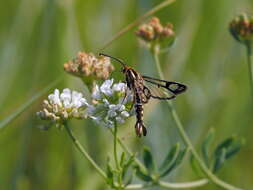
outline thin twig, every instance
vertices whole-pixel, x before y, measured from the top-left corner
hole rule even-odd
[[[209,182],[208,179],[200,179],[202,180],[198,180],[190,182],[174,183],[170,183],[162,181],[158,181],[159,186],[164,188],[167,189],[184,189],[195,188],[200,187],[207,184]],[[125,189],[132,190],[142,189],[145,188],[153,186],[153,184],[133,184],[125,187]]]
[[[115,121],[115,126],[113,131],[114,141],[114,154],[115,164],[118,171],[120,168],[118,160],[117,151],[117,125]]]
[[[252,96],[253,98],[253,78],[252,63],[252,50],[251,43],[246,43],[247,60],[248,65],[249,79]]]
[[[107,181],[107,177],[106,173],[102,170],[90,156],[87,152],[83,147],[81,144],[74,135],[72,131],[67,125],[65,122],[64,126],[67,132],[67,133],[71,139],[75,146],[81,153],[89,162],[96,170],[105,180],[106,181]]]
[[[113,36],[109,41],[105,43],[99,51],[101,51],[105,49],[107,47],[114,41],[118,39],[120,37],[125,33],[140,23],[148,17],[155,13],[156,12],[173,3],[176,0],[166,0],[164,1],[153,8],[147,12],[125,27]]]

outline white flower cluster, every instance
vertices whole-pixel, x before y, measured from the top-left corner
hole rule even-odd
[[[89,117],[98,124],[108,127],[114,127],[115,122],[120,123],[124,123],[126,118],[130,117],[130,112],[132,97],[129,92],[125,83],[117,83],[113,84],[113,79],[109,80],[106,80],[101,86],[95,85],[92,94],[92,102],[93,103],[89,104],[80,92],[72,91],[69,89],[64,89],[61,94],[57,88],[54,92],[48,96],[48,100],[44,100],[43,105],[43,110],[36,113],[42,119],[51,121],[55,123],[62,124],[65,120],[73,118],[79,119],[83,119]]]
[[[128,93],[126,84],[124,83],[117,83],[113,84],[113,79],[109,80],[106,80],[101,86],[95,85],[95,86],[92,93],[93,103],[93,104],[88,106],[87,115],[98,124],[101,125],[111,128],[112,127],[114,127],[115,122],[120,123],[124,123],[126,118],[130,117],[130,110],[132,98],[132,96]]]
[[[81,93],[74,91],[70,91],[72,90],[65,88],[62,92],[62,93],[57,89],[55,89],[53,94],[48,95],[48,100],[44,100],[43,103],[43,110],[38,112],[37,111],[37,115],[42,119],[44,120],[48,120],[58,123],[71,118],[75,118],[80,119],[85,117],[85,110],[88,105],[87,101],[86,100]]]

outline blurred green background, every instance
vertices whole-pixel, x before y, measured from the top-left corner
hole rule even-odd
[[[235,158],[231,159],[219,173],[219,177],[228,182],[245,189],[253,189],[253,127],[252,106],[248,77],[245,48],[232,39],[228,31],[228,24],[235,15],[242,12],[253,13],[253,0],[214,0],[210,1],[198,0],[179,0],[156,14],[163,23],[170,22],[174,24],[178,40],[169,52],[161,56],[164,72],[167,79],[183,82],[189,86],[188,92],[179,97],[174,101],[185,128],[196,148],[199,148],[200,144],[208,129],[212,127],[216,129],[216,144],[225,138],[234,134],[246,138],[246,143],[242,150]],[[77,52],[81,50],[95,52],[119,30],[162,1],[156,0],[53,0],[2,0],[0,10],[0,120],[4,119],[41,90],[57,78],[64,76],[64,81],[56,87],[61,89],[66,87],[80,91],[84,91],[84,87],[80,81],[64,73],[63,68],[63,63],[75,57]],[[34,114],[41,108],[42,97],[17,119],[0,130],[0,189],[41,190],[66,189],[108,189],[100,177],[73,146],[64,130],[52,129],[45,131],[39,129],[41,123]],[[140,139],[136,138],[133,130],[134,118],[120,129],[120,135],[133,150],[138,152],[145,145],[149,145],[155,156],[156,162],[160,162],[169,148],[177,142],[181,141],[167,108],[157,101],[153,101],[146,107],[145,120],[149,133],[147,137]],[[126,61],[128,65],[134,66],[141,73],[156,76],[154,60],[146,49],[140,46],[134,34],[134,30],[131,30],[103,51]],[[101,166],[106,162],[106,157],[112,153],[112,137],[106,129],[95,125],[89,121],[73,121],[72,126],[82,143]],[[189,163],[186,159],[181,167],[165,179],[172,182],[189,181],[197,178],[189,167]],[[212,184],[198,188],[203,190],[220,189]],[[121,72],[114,72],[114,76],[118,79],[122,78]]]

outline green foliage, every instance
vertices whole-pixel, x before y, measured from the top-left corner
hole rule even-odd
[[[241,148],[244,143],[244,141],[243,139],[239,139],[235,137],[229,137],[217,146],[214,153],[214,157],[213,155],[215,161],[214,163],[213,172],[215,173],[224,165],[225,161],[232,157],[233,156],[240,151]]]
[[[214,132],[215,132],[213,128],[211,128],[208,132],[206,137],[203,142],[201,148],[203,159],[205,163],[209,168],[210,165],[210,160],[208,152],[211,144],[213,142],[214,138]]]
[[[184,156],[186,152],[186,148],[182,150],[180,150],[180,144],[178,143],[172,147],[168,153],[166,157],[160,167],[160,177],[163,177],[167,175],[174,169],[178,166],[179,166],[182,161]]]
[[[244,140],[233,136],[226,139],[216,146],[214,152],[212,152],[211,147],[211,143],[213,142],[214,138],[214,129],[211,128],[204,139],[204,140],[201,146],[202,157],[207,167],[211,169],[214,173],[218,172],[226,162],[229,159],[238,153],[242,147],[243,143],[244,145]],[[190,162],[193,169],[198,176],[204,176],[203,172],[200,167],[198,163],[191,154]]]
[[[114,185],[114,176],[115,170],[114,172],[109,162],[109,160],[108,158],[106,172],[107,176],[107,180],[108,186],[109,184],[112,188]]]
[[[152,173],[154,171],[155,167],[152,155],[148,147],[144,147],[143,152],[143,159],[145,167],[147,168],[150,173]]]
[[[140,179],[146,182],[148,182],[152,181],[152,177],[145,171],[144,171],[138,166],[135,167],[136,171],[136,176]]]

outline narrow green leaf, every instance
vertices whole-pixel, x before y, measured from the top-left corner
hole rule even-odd
[[[152,181],[152,179],[148,174],[141,170],[139,166],[136,166],[136,176],[142,180],[147,182]]]
[[[227,149],[223,148],[220,153],[219,155],[215,155],[217,156],[214,164],[213,172],[216,173],[223,165],[226,159],[226,150]]]
[[[170,150],[165,158],[163,162],[159,168],[160,172],[163,172],[171,163],[172,162],[176,159],[177,155],[179,152],[180,148],[180,144],[178,143],[174,145]]]
[[[212,127],[208,132],[208,133],[205,139],[204,140],[202,145],[201,148],[203,159],[207,167],[211,166],[210,165],[209,154],[208,155],[210,145],[214,137],[214,130]]]
[[[122,171],[122,177],[124,178],[130,165],[133,163],[135,155],[132,155],[124,165],[123,164]]]
[[[186,152],[187,152],[187,149],[186,148],[180,151],[179,152],[177,155],[177,156],[174,162],[171,163],[170,167],[169,167],[162,173],[161,173],[160,177],[163,177],[167,175],[177,167],[180,165],[184,157]]]
[[[235,137],[230,137],[228,138],[222,142],[222,143],[218,145],[215,151],[215,155],[218,156],[220,155],[224,148],[226,149],[231,145],[234,143],[235,139]]]
[[[123,168],[125,161],[125,152],[122,152],[121,156],[120,163],[121,168]]]
[[[143,154],[143,159],[145,167],[147,168],[149,172],[152,172],[154,169],[155,168],[153,159],[152,155],[150,151],[147,147],[144,147]]]
[[[226,154],[226,159],[228,159],[235,155],[235,154],[239,152],[244,143],[244,141],[242,138],[241,140],[237,140],[239,141],[235,143],[227,149]]]
[[[56,86],[60,82],[62,78],[58,78],[60,79],[57,79],[46,87],[40,91],[32,97],[26,102],[22,105],[15,111],[10,115],[6,117],[6,118],[1,121],[0,122],[0,130],[2,129],[12,121],[14,120],[20,115],[31,105],[38,99],[46,93],[51,89]]]
[[[109,162],[109,160],[108,158],[106,171],[107,177],[107,183],[112,186],[114,185],[114,175],[113,170]]]

